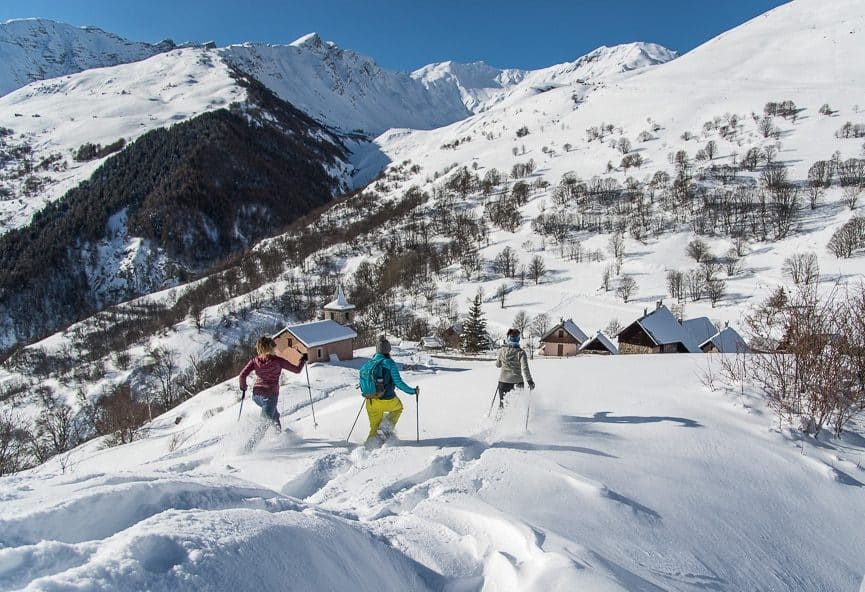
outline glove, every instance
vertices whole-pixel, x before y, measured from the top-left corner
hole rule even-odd
[[[244,388],[245,389],[241,389],[241,400],[245,399],[246,389]]]
[[[528,385],[530,390],[534,390],[535,389],[535,385],[534,381],[530,381],[532,380],[528,381]]]
[[[300,359],[304,363],[308,361],[308,353],[305,352],[301,354]]]

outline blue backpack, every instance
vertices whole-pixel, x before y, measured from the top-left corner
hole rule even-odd
[[[367,398],[380,398],[385,394],[386,382],[384,369],[383,366],[384,358],[372,359],[368,360],[360,369],[359,374],[359,385],[362,395]]]

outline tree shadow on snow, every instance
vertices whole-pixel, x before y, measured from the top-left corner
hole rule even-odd
[[[611,416],[609,411],[601,411],[596,413],[591,417],[569,416],[564,416],[562,420],[566,423],[598,423],[621,424],[640,424],[664,422],[669,422],[678,423],[683,427],[695,428],[704,426],[695,420],[685,418],[666,416]]]

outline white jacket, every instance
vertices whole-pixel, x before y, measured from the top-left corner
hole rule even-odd
[[[496,367],[501,368],[499,382],[514,384],[521,383],[529,383],[533,381],[529,368],[526,353],[522,348],[507,345],[500,348],[496,362]]]

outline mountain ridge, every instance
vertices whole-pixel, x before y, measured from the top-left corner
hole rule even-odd
[[[0,97],[31,82],[72,74],[93,68],[110,66],[138,61],[178,47],[173,41],[166,40],[156,44],[132,42],[94,26],[77,27],[42,18],[8,20],[0,24]]]

